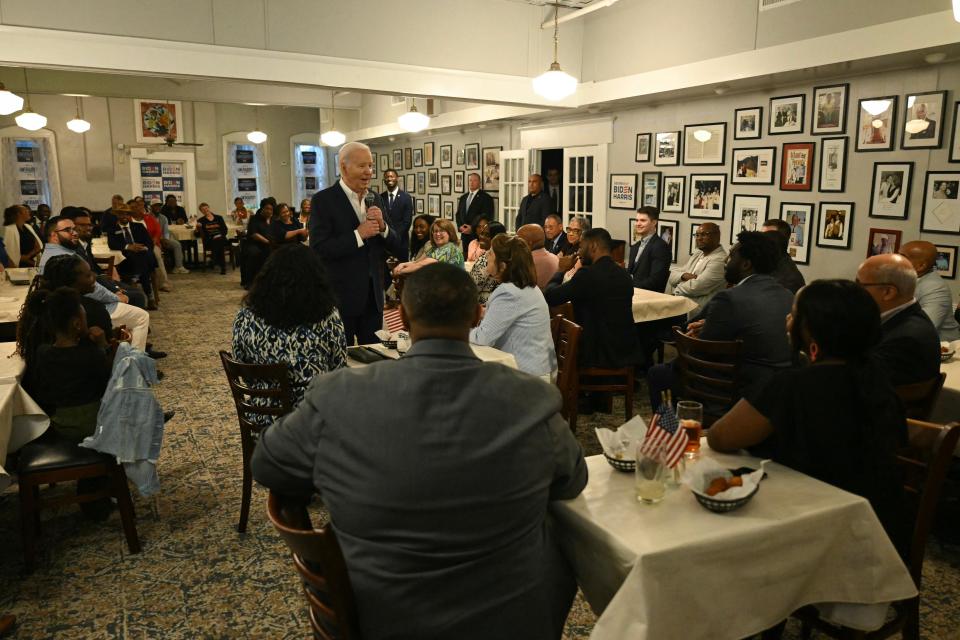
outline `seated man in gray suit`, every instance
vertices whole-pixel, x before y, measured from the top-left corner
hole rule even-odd
[[[556,387],[506,366],[478,360],[468,343],[469,332],[480,320],[477,289],[466,272],[452,265],[434,264],[417,271],[404,282],[401,311],[414,344],[403,358],[316,376],[296,410],[266,429],[251,460],[255,479],[276,492],[293,496],[318,492],[329,510],[354,588],[363,638],[490,638],[559,639],[575,592],[575,581],[545,525],[549,501],[576,497],[588,481],[581,449],[558,413],[562,399]],[[487,390],[498,401],[477,407],[475,389]]]
[[[923,311],[930,319],[938,332],[940,340],[949,342],[960,339],[960,326],[954,316],[954,308],[952,294],[949,286],[941,277],[935,268],[938,255],[935,244],[925,241],[913,241],[904,244],[899,253],[910,261],[917,275],[915,297]]]
[[[697,249],[683,267],[672,269],[668,281],[673,290],[673,295],[687,297],[699,306],[687,315],[692,318],[696,316],[716,293],[725,287],[724,270],[727,252],[720,244],[720,228],[714,223],[707,222],[700,225],[695,236]]]

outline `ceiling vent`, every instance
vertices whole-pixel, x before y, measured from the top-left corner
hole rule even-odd
[[[759,12],[782,8],[786,5],[801,1],[799,0],[759,0]]]

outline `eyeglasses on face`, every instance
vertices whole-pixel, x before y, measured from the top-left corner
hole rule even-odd
[[[55,230],[59,233],[61,232],[73,234],[77,233],[76,227],[72,226],[71,227],[63,228]]]
[[[565,229],[567,233],[580,234],[582,233],[582,230],[578,228],[570,227],[569,226]]]

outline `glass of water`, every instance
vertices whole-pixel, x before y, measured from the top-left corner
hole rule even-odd
[[[666,471],[663,462],[663,447],[659,448],[650,455],[642,451],[642,446],[637,447],[635,478],[635,490],[637,500],[647,504],[659,503],[664,497],[666,489]]]

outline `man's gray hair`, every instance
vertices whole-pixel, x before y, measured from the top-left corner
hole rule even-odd
[[[917,274],[909,261],[904,259],[882,264],[877,267],[876,276],[879,282],[887,282],[895,286],[902,296],[911,298],[914,297],[917,281]]]
[[[360,150],[364,150],[370,153],[370,147],[362,142],[355,141],[347,143],[340,148],[339,155],[340,164],[346,164],[350,159],[353,154]]]

